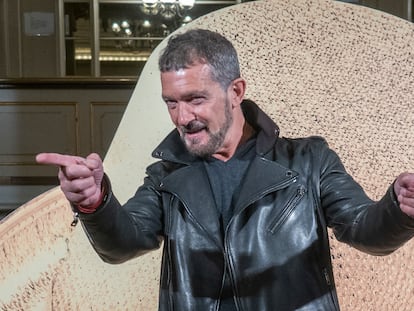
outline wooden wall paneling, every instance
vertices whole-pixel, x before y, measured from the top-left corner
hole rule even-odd
[[[0,0],[0,52],[0,77],[6,77],[6,51],[5,38],[6,34],[5,23],[5,2],[4,0]]]
[[[35,165],[35,154],[46,151],[73,154],[78,154],[79,146],[78,102],[1,102],[0,107],[0,153],[0,176],[31,176],[37,173],[31,172],[31,167]],[[49,169],[45,166],[40,166],[45,172]]]
[[[103,158],[104,158],[119,124],[127,104],[127,102],[91,102],[90,108],[92,109],[90,114],[91,118],[90,122],[91,128],[91,150],[99,154]]]
[[[104,157],[133,90],[133,86],[126,88],[120,88],[115,85],[103,88],[99,86],[85,87],[78,83],[74,85],[67,84],[63,87],[45,86],[22,88],[0,88],[0,154],[0,219],[16,207],[21,205],[48,189],[56,185],[57,168],[53,166],[35,164],[35,155],[40,152],[55,152],[85,156],[92,152],[97,152]]]

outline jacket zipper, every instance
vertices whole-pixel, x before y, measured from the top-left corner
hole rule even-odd
[[[78,224],[79,220],[79,214],[78,212],[74,212],[73,215],[73,219],[71,223],[71,226],[74,227]]]
[[[270,230],[269,230],[273,235],[278,229],[286,220],[291,214],[293,212],[294,208],[297,204],[303,197],[307,191],[304,185],[300,185],[295,193],[289,200],[282,210],[281,217],[273,220],[270,226]]]
[[[328,272],[327,268],[323,268],[323,272],[326,283],[330,288],[332,284],[330,276]]]
[[[174,302],[173,297],[171,293],[175,291],[172,288],[172,283],[171,276],[173,269],[172,264],[170,239],[168,239],[164,242],[168,244],[166,244],[167,260],[168,260],[167,265],[167,279],[166,281],[168,285],[168,302],[169,304],[168,309],[172,311],[173,309],[174,311]],[[167,209],[167,216],[166,214],[167,222],[167,226],[168,233],[171,229],[171,220],[172,222],[171,214],[169,209]],[[174,198],[178,198],[175,196],[171,196],[169,204],[169,206],[173,206],[173,204]]]
[[[247,207],[253,203],[257,201],[268,194],[275,191],[283,188],[288,185],[297,181],[297,177],[295,176],[296,177],[292,177],[282,183],[271,187],[265,191],[264,191],[259,195],[255,197],[254,197],[245,204],[242,204],[245,206],[236,214],[239,214]],[[231,223],[232,219],[231,219],[227,227],[229,227],[230,223]],[[233,218],[237,215],[233,215],[233,217],[231,218]]]
[[[224,289],[225,283],[226,273],[226,269],[228,260],[227,255],[225,250],[223,252],[225,253],[223,254],[224,260],[224,269],[223,274],[222,283],[219,296],[219,299],[217,299],[215,305],[214,309],[215,311],[219,311],[220,305],[221,305],[222,295]],[[230,276],[230,282],[232,282],[231,279],[232,279],[230,275],[229,278]],[[228,273],[230,274],[230,272]]]
[[[233,215],[228,224],[225,231],[225,235],[224,250],[225,254],[226,262],[228,262],[229,274],[230,280],[232,285],[233,291],[236,297],[235,301],[236,309],[239,310],[243,310],[237,297],[237,288],[234,281],[234,268],[231,262],[230,255],[228,251],[228,236],[227,231],[232,221],[232,219],[237,215]],[[275,186],[271,187],[266,191],[262,192],[259,196],[253,198],[245,204],[244,203],[244,208],[241,209],[238,214],[239,214],[248,206],[257,201],[261,198],[270,193],[279,189],[281,189],[288,185],[297,181],[297,176],[290,178],[282,183]]]
[[[334,289],[334,284],[328,269],[327,267],[323,267],[322,270],[323,274],[326,284],[328,287],[330,295],[334,310],[339,311],[340,309],[337,299],[335,297],[332,292],[335,288]]]
[[[239,311],[243,309],[240,306],[238,298],[239,296],[237,292],[237,287],[235,286],[234,277],[234,268],[231,262],[230,254],[229,254],[227,245],[228,243],[227,239],[227,235],[225,236],[224,251],[225,264],[228,268],[228,277],[229,277],[233,292],[234,296],[234,301],[236,308]],[[224,284],[225,274],[223,276],[223,286]],[[224,272],[225,273],[226,273],[226,266]]]

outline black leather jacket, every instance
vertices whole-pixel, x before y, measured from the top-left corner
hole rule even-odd
[[[278,129],[274,122],[252,102],[245,100],[242,106],[248,121],[258,132],[256,149],[257,153],[248,170],[232,217],[222,239],[214,199],[202,161],[187,153],[176,131],[172,132],[152,154],[160,160],[148,167],[145,182],[122,208],[110,191],[107,200],[96,213],[80,217],[93,246],[103,260],[112,263],[119,263],[157,248],[164,242],[160,287],[159,310],[195,311],[218,310],[225,266],[228,268],[238,310],[272,310],[339,310],[333,277],[327,230],[327,226],[332,228],[338,239],[370,254],[381,255],[391,253],[414,235],[414,221],[400,211],[391,186],[380,202],[372,202],[357,183],[346,172],[340,160],[322,138],[314,137],[299,139],[278,138]]]

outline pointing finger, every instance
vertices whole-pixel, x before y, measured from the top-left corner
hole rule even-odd
[[[36,156],[36,160],[39,164],[58,165],[56,166],[66,167],[75,164],[80,164],[85,163],[85,159],[81,157],[76,156],[64,155],[56,153],[41,153]]]

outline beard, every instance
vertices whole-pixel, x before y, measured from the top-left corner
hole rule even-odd
[[[216,153],[223,143],[226,135],[233,122],[233,117],[231,113],[231,109],[228,101],[226,99],[224,115],[225,113],[225,119],[222,125],[217,132],[214,133],[210,131],[207,124],[201,121],[194,120],[185,126],[180,129],[182,133],[181,138],[187,149],[190,153],[194,155],[199,157],[206,158]],[[185,136],[186,133],[193,133],[201,130],[205,130],[208,136],[208,140],[205,144],[201,144],[200,140],[196,138],[192,139],[186,139]]]

